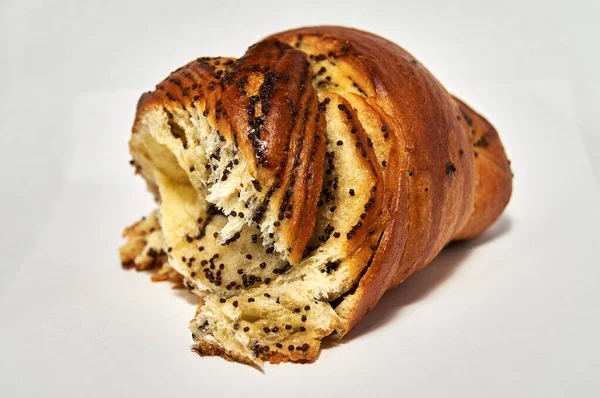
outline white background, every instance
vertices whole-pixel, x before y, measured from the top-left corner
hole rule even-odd
[[[140,396],[276,396],[323,396],[600,397],[600,148],[598,118],[600,110],[600,6],[598,1],[324,1],[246,1],[151,2],[7,1],[0,2],[0,207],[2,260],[0,264],[0,396],[97,397]],[[271,33],[293,27],[323,23],[341,24],[373,31],[402,45],[423,62],[448,88],[484,114],[499,129],[515,171],[513,199],[503,217],[477,241],[448,247],[432,265],[386,296],[341,345],[331,344],[314,364],[267,366],[262,371],[216,358],[201,358],[190,352],[191,342],[187,326],[195,307],[188,297],[162,284],[149,284],[148,274],[122,271],[117,257],[121,228],[150,210],[154,204],[128,165],[127,141],[138,96],[185,62],[203,55],[241,55],[247,46]]]

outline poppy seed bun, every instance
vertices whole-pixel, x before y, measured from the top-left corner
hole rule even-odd
[[[281,32],[251,46],[242,58],[199,58],[179,69],[139,99],[130,145],[134,165],[159,203],[159,211],[150,218],[156,225],[148,237],[131,232],[122,253],[123,263],[141,268],[147,267],[156,253],[166,279],[176,280],[171,273],[180,274],[186,287],[204,299],[189,327],[199,353],[250,363],[314,360],[323,338],[337,332],[343,338],[379,300],[384,293],[430,262],[449,241],[476,237],[498,218],[511,196],[512,176],[505,152],[494,128],[465,104],[451,96],[426,68],[400,47],[376,35],[349,28],[323,26]]]

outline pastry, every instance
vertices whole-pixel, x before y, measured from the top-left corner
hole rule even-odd
[[[178,69],[139,100],[130,143],[133,164],[157,200],[158,210],[126,230],[127,244],[121,249],[122,264],[140,269],[162,266],[155,280],[172,280],[202,298],[190,328],[199,353],[249,363],[315,360],[323,338],[334,334],[341,339],[375,306],[384,293],[427,265],[450,241],[475,238],[499,217],[511,197],[512,172],[496,130],[482,117],[448,92],[419,61],[394,43],[373,34],[349,28],[324,26],[297,29],[275,34],[251,46],[241,58],[201,57]]]

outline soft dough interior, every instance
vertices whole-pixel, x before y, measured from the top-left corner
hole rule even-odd
[[[326,172],[314,234],[300,263],[291,265],[277,247],[277,233],[263,225],[272,223],[268,213],[263,224],[253,216],[264,201],[264,191],[257,190],[244,159],[232,144],[225,140],[214,130],[200,112],[176,110],[157,107],[143,114],[139,131],[134,135],[131,144],[136,164],[160,202],[159,221],[169,265],[182,275],[186,287],[203,298],[204,302],[190,326],[195,341],[238,360],[261,362],[260,358],[282,356],[299,360],[311,357],[318,351],[321,340],[335,331],[341,321],[334,307],[355,285],[371,259],[380,231],[371,231],[362,238],[372,244],[360,245],[350,239],[361,225],[377,180],[355,147],[356,137],[343,122],[344,114],[338,111],[336,99],[322,97],[320,101],[331,102],[324,115],[327,119],[327,150],[324,168]],[[355,252],[348,249],[350,244],[368,247]]]

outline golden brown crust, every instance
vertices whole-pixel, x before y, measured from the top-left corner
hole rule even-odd
[[[161,268],[155,273],[151,277],[151,282],[169,282],[173,284],[172,288],[178,290],[185,289],[184,281],[184,277],[168,264],[166,261]]]
[[[288,362],[299,363],[309,363],[314,361],[318,356],[320,346],[316,345],[305,351],[295,347],[291,349],[284,347],[274,350],[269,348],[266,352],[264,347],[257,347],[257,363],[268,362],[275,364]],[[193,350],[201,356],[220,356],[229,361],[243,363],[251,365],[256,363],[245,356],[226,350],[219,346],[202,341],[196,345]]]
[[[227,351],[219,346],[201,341],[193,349],[193,351],[202,356],[219,356],[231,362],[237,362],[252,365],[254,364],[249,358],[232,352]]]
[[[484,118],[459,99],[454,97],[463,116],[465,127],[470,132],[471,142],[473,146],[476,166],[476,195],[474,209],[466,225],[454,238],[455,240],[475,238],[492,224],[499,216],[509,202],[512,192],[512,172],[510,168],[510,162],[507,158],[503,145],[495,128]]]
[[[147,109],[172,103],[203,109],[210,123],[226,139],[236,144],[250,166],[250,172],[264,187],[274,187],[272,200],[282,207],[280,220],[285,223],[285,238],[291,244],[289,258],[292,263],[299,261],[314,228],[323,175],[325,114],[330,115],[319,99],[328,94],[344,117],[344,125],[352,132],[356,149],[369,166],[373,183],[372,194],[358,227],[350,232],[345,249],[349,258],[359,259],[360,275],[355,287],[345,294],[337,310],[341,318],[340,337],[349,332],[379,300],[383,294],[429,263],[450,240],[474,238],[497,219],[509,201],[512,189],[512,176],[504,149],[494,128],[460,100],[453,98],[425,67],[407,52],[390,41],[369,33],[343,27],[321,26],[291,30],[274,35],[255,45],[238,62],[228,58],[201,58],[176,71],[152,92],[143,95],[138,105],[138,116]],[[324,80],[314,86],[309,81],[309,65],[326,60],[351,82],[354,92],[350,94]],[[296,350],[259,352],[259,358],[273,362],[311,360],[319,353],[316,345],[306,352]],[[250,362],[247,358],[202,341],[197,351],[204,355],[219,355],[231,360]],[[363,124],[353,101],[358,101],[374,115],[371,128]],[[374,145],[371,139],[376,133],[383,138]],[[261,98],[260,109],[253,99],[253,95]],[[387,156],[382,163],[375,150]]]
[[[346,28],[325,26],[297,29],[272,36],[289,42],[310,39],[333,44],[338,60],[348,62],[362,81],[373,87],[375,95],[373,100],[386,117],[386,125],[395,143],[402,148],[396,168],[387,171],[383,201],[388,204],[379,217],[386,227],[377,251],[367,271],[361,279],[348,308],[342,308],[345,323],[341,335],[350,331],[378,301],[384,293],[430,262],[448,242],[456,238],[475,236],[499,216],[510,196],[511,184],[510,174],[507,168],[493,166],[494,162],[483,161],[477,167],[471,134],[457,103],[436,79],[410,54],[390,41],[366,32]],[[506,157],[494,129],[473,113],[474,122],[488,128],[489,139],[495,143],[490,146],[491,156],[500,165],[507,164]],[[471,110],[459,103],[466,114]]]

